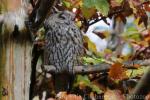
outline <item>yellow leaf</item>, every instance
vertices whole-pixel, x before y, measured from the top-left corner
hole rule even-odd
[[[92,52],[98,56],[103,55],[101,53],[97,51],[96,46],[87,36],[84,36],[84,42],[87,44],[88,50],[92,51]]]
[[[138,24],[140,19],[140,17],[139,17],[134,20],[134,24],[138,26],[140,29],[140,27],[144,27],[144,25],[142,24]]]
[[[137,67],[139,68],[132,70],[134,69],[129,69],[126,71],[126,75],[130,78],[141,76],[149,69],[147,68],[146,68],[142,66],[142,68],[139,64],[138,66],[139,66],[141,67]],[[135,66],[135,65],[134,64],[134,66]],[[136,65],[136,66],[137,66],[137,65]]]
[[[76,21],[76,25],[80,28],[82,26],[82,22],[80,21]]]
[[[69,3],[70,6],[67,7],[71,8],[69,7],[73,8],[77,7],[82,6],[82,0],[63,0],[63,2],[68,3]]]

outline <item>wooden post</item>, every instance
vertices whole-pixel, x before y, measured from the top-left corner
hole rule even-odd
[[[0,91],[1,89],[0,96],[0,100],[28,100],[29,92],[30,77],[31,65],[31,44],[28,39],[23,36],[20,35],[19,40],[17,41],[9,36],[6,37],[9,37],[5,39],[3,38],[7,36],[1,36],[0,37]]]
[[[2,33],[2,30],[5,30],[4,28],[0,30],[0,100],[28,100],[29,98],[29,88],[30,80],[31,62],[31,43],[29,37],[29,33],[28,33],[24,31],[24,33],[16,34],[18,35],[14,38],[11,33],[5,32],[3,31]],[[1,0],[0,3],[1,3],[0,6],[2,6],[2,10],[5,6],[6,9],[5,10],[11,11],[15,11],[19,9],[21,7],[22,3],[26,3],[29,1],[27,0]],[[10,31],[11,30],[6,30],[8,31]],[[1,29],[1,25],[0,27]]]

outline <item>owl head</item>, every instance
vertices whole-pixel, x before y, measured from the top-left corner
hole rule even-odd
[[[59,18],[60,18],[64,20],[72,20],[73,21],[75,17],[75,14],[69,11],[65,10],[66,11],[63,11],[59,13]]]
[[[53,14],[47,18],[44,22],[44,28],[47,29],[50,27],[51,27],[52,24],[57,24],[55,23],[59,24],[58,23],[68,24],[72,23],[75,17],[75,13],[74,15],[72,12],[65,10],[66,11],[61,11],[54,14]]]

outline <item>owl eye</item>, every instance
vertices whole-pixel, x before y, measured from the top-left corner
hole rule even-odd
[[[66,19],[66,18],[65,14],[62,13],[58,16],[62,19]]]

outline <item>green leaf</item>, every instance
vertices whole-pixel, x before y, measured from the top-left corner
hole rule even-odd
[[[77,75],[77,77],[76,81],[75,86],[77,86],[81,83],[79,82],[83,82],[85,85],[86,86],[90,86],[91,83],[87,75],[81,76],[83,75]]]
[[[95,85],[91,85],[92,91],[97,93],[98,94],[102,93],[102,90],[98,89],[100,88]]]
[[[83,6],[87,7],[88,8],[92,8],[93,7],[97,9],[99,11],[105,16],[107,16],[109,11],[109,4],[107,0],[84,0],[83,2]]]
[[[67,7],[68,8],[72,7],[71,6],[70,2],[68,2],[64,0],[63,3],[63,5]]]
[[[39,33],[40,31],[43,35],[45,32],[45,31],[44,27],[42,27],[39,29]]]
[[[74,86],[79,86],[80,85],[80,81],[81,82],[86,86],[91,88],[93,92],[95,92],[99,94],[103,92],[98,88],[100,87],[98,87],[92,83],[91,82],[88,77],[87,75],[81,76],[83,75],[77,75],[77,77],[76,82]]]
[[[104,16],[107,16],[109,11],[109,5],[107,1],[108,0],[95,0],[95,6],[97,10],[101,12]]]
[[[82,57],[84,65],[85,64],[92,64],[96,65],[101,63],[105,61],[106,60],[102,58],[98,58],[94,57],[95,58],[89,57]]]
[[[91,8],[95,6],[94,1],[96,0],[84,0],[83,2],[83,6],[87,8]]]
[[[128,39],[133,39],[138,41],[141,40],[140,32],[138,30],[134,24],[133,23],[128,25],[127,24],[126,31],[121,35],[124,37]]]

